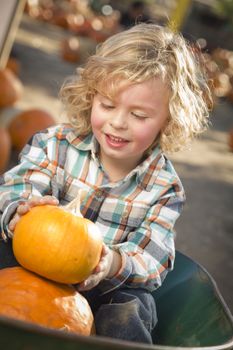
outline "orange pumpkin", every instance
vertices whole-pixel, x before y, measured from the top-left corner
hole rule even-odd
[[[99,231],[96,225],[89,220],[82,217],[77,206],[78,198],[66,207],[59,207],[51,205],[46,205],[33,207],[27,214],[22,216],[15,229],[13,239],[13,248],[14,254],[19,263],[27,269],[37,273],[42,276],[57,282],[74,284],[82,281],[88,277],[99,262],[102,248],[102,239]]]
[[[230,129],[228,136],[228,142],[230,151],[233,152],[233,129]]]
[[[11,141],[10,136],[7,130],[7,129],[0,127],[0,148],[1,152],[0,161],[0,174],[1,174],[5,171],[8,164],[10,158],[11,148]]]
[[[12,105],[22,96],[23,86],[21,82],[16,76],[10,69],[7,68],[3,70],[0,70],[0,92],[1,90],[0,97],[0,108],[6,107]]]
[[[231,80],[232,80],[231,84],[232,86],[232,87],[227,96],[228,99],[232,104],[233,102],[233,76]]]
[[[87,301],[81,294],[77,292],[73,286],[59,284],[45,279],[35,274],[20,267],[12,267],[0,270],[0,314],[11,318],[33,323],[47,328],[58,329],[88,336],[94,332],[93,314]]]
[[[12,57],[10,57],[7,62],[6,67],[7,68],[11,71],[17,76],[19,75],[20,69],[20,63],[16,58]]]
[[[80,59],[80,46],[79,39],[75,37],[71,37],[63,40],[61,44],[61,49],[62,57],[65,61],[72,62],[78,62]]]
[[[8,125],[8,129],[11,137],[12,145],[17,151],[21,151],[21,150],[35,133],[50,126],[55,125],[55,120],[50,113],[40,109],[30,109],[20,113],[14,117]]]

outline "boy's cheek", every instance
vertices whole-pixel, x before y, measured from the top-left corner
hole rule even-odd
[[[147,129],[143,128],[140,128],[139,132],[137,132],[137,138],[138,142],[141,142],[142,144],[143,145],[151,142],[152,143],[156,138],[160,131],[160,130],[155,129],[151,128]]]
[[[94,109],[93,108],[91,115],[91,125],[93,129],[98,129],[103,126],[104,121],[103,116]]]

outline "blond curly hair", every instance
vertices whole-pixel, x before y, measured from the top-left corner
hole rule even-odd
[[[203,66],[192,48],[182,35],[174,32],[165,27],[154,24],[141,23],[127,30],[117,33],[96,48],[96,53],[89,58],[84,66],[77,69],[77,75],[70,80],[65,82],[60,91],[60,97],[65,106],[70,123],[75,127],[80,134],[87,134],[91,132],[90,114],[94,95],[99,92],[111,98],[117,91],[117,86],[120,80],[126,80],[131,84],[143,82],[153,77],[161,77],[170,90],[169,109],[169,117],[168,122],[160,134],[159,140],[155,140],[155,144],[159,142],[163,151],[172,152],[178,151],[189,143],[191,139],[205,130],[208,125],[208,120],[211,103],[211,96],[207,79],[203,70]]]

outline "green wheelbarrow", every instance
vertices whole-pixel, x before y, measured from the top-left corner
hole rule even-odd
[[[174,270],[168,275],[162,287],[152,293],[156,302],[159,321],[157,327],[152,335],[154,344],[150,345],[117,340],[105,337],[95,336],[85,337],[54,330],[46,329],[42,327],[4,317],[0,317],[0,349],[11,350],[131,350],[164,350],[193,349],[214,350],[233,349],[233,318],[218,289],[212,278],[205,269],[188,257],[177,251]],[[14,265],[14,261],[11,262],[7,265]]]

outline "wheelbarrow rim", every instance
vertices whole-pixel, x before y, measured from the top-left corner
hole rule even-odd
[[[153,344],[136,343],[134,342],[115,339],[99,336],[88,336],[90,337],[75,334],[62,332],[58,330],[53,329],[49,329],[35,324],[23,321],[10,318],[6,316],[0,316],[0,324],[2,324],[25,331],[38,334],[42,336],[48,336],[54,338],[61,339],[69,341],[77,341],[77,345],[79,344],[81,350],[81,346],[88,345],[92,346],[98,345],[103,350],[111,348],[113,350],[119,349],[130,350],[228,350],[233,349],[233,338],[229,341],[223,344],[211,346],[197,347],[170,346],[165,345]],[[0,340],[0,346],[1,344],[1,338]],[[18,339],[19,343],[21,341]]]

